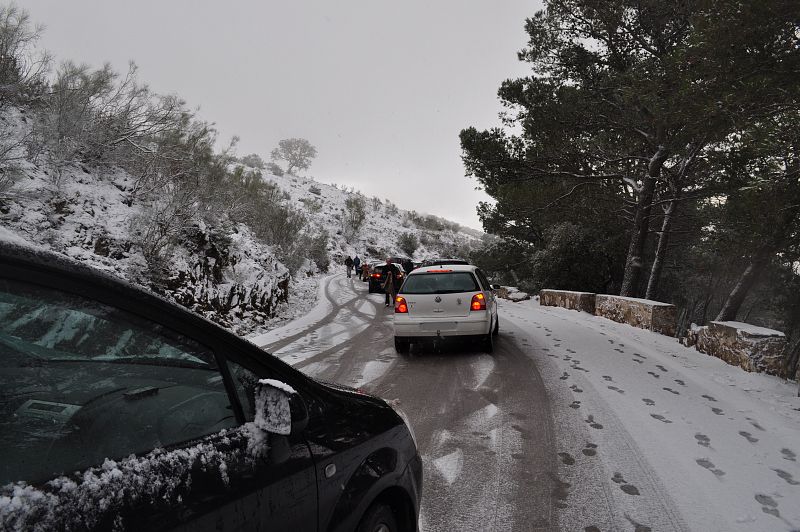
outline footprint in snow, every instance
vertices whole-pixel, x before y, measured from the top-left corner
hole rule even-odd
[[[581,401],[574,400],[569,406],[571,408],[576,409],[580,408]]]
[[[613,378],[612,377],[607,375],[603,375],[602,378],[607,381],[609,382],[613,382]]]
[[[664,366],[660,365],[656,365],[657,368],[663,372],[667,372],[668,371]]]
[[[614,348],[614,351],[616,351],[620,353],[624,353],[624,350],[618,348]]]
[[[642,364],[643,364],[643,361],[635,358],[634,358],[631,360],[637,363]]]
[[[791,474],[781,469],[773,468],[773,469],[781,479],[785,480],[788,484],[793,485],[800,485],[800,482],[794,480]]]
[[[796,461],[796,453],[791,450],[787,448],[783,448],[782,450],[781,448],[781,454],[783,455],[783,459],[790,461]]]
[[[565,355],[563,358],[563,360],[567,361],[571,360],[571,357],[569,355]]]
[[[560,342],[563,340],[554,337],[553,339],[558,342]]]
[[[645,404],[649,406],[654,406],[656,402],[651,399],[647,398],[643,398],[642,400]]]
[[[634,532],[652,532],[652,528],[637,522],[625,513],[624,515],[627,520],[634,526]]]
[[[700,445],[704,447],[709,447],[710,445],[710,438],[704,434],[698,433],[694,435],[697,441],[698,445]]]
[[[592,443],[587,443],[584,449],[582,449],[582,453],[586,456],[591,457],[595,456],[597,453],[597,445]]]
[[[752,436],[749,432],[745,431],[739,431],[739,435],[740,435],[745,438],[748,442],[753,443],[755,443],[759,441],[759,439]]]
[[[664,423],[672,423],[672,421],[659,414],[650,414],[650,416]]]
[[[643,359],[646,359],[647,357],[638,353],[633,353],[633,356]]]
[[[704,394],[704,395],[701,396],[709,401],[714,402],[716,402],[716,399],[712,396]]]
[[[724,415],[724,411],[721,409],[716,407],[712,407],[712,412],[717,415]]]
[[[560,343],[556,343],[552,345],[554,345],[554,347],[560,347],[561,345]]]
[[[603,429],[603,425],[595,421],[593,415],[589,415],[585,422],[595,429]]]
[[[660,378],[660,375],[655,373],[651,371],[648,371],[647,373],[655,378]]]
[[[571,484],[560,480],[555,474],[548,472],[549,478],[554,482],[554,486],[550,494],[557,500],[554,504],[556,507],[562,509],[568,506],[565,502],[568,497]]]
[[[624,394],[625,393],[624,390],[620,389],[615,386],[608,386],[608,389],[615,391],[620,394]]]
[[[680,393],[668,387],[664,387],[663,390],[667,391],[675,395],[680,395]]]
[[[569,374],[567,372],[563,372],[563,374],[560,378],[560,380],[567,380],[569,378]]]
[[[573,384],[573,385],[570,386],[570,389],[577,393],[581,393],[584,391],[578,387],[579,386]]]
[[[754,498],[760,504],[762,504],[762,510],[763,512],[774,516],[780,518],[780,513],[778,509],[778,504],[771,496],[763,494],[756,494]]]
[[[756,421],[751,418],[747,417],[749,418],[746,418],[754,428],[761,431],[765,431],[765,429]]]
[[[615,472],[612,478],[612,481],[620,485],[620,489],[627,494],[632,495],[641,495],[637,487],[633,485],[628,483],[623,477],[621,473]]]
[[[575,459],[568,453],[565,452],[561,452],[557,454],[560,458],[562,463],[563,463],[567,465],[574,465],[575,463]]]
[[[577,352],[573,350],[568,348],[568,349],[565,350],[568,352],[574,354]]]
[[[701,459],[696,459],[696,463],[702,467],[708,470],[718,477],[718,478],[724,476],[726,473],[718,468],[709,460],[705,458],[699,458]]]
[[[582,367],[577,365],[573,365],[572,368],[574,369],[588,373],[590,371]]]
[[[614,343],[615,342],[611,339],[607,339],[609,340],[607,341],[613,345]]]
[[[686,385],[684,381],[679,379],[676,379],[673,381],[682,386],[686,386]]]

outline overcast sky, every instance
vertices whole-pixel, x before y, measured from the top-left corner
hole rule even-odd
[[[308,173],[320,181],[352,185],[366,194],[392,199],[399,207],[435,214],[481,229],[474,207],[487,195],[474,190],[477,182],[464,176],[457,133],[467,125],[485,129],[499,124],[497,90],[503,79],[525,75],[528,69],[515,56],[525,43],[524,20],[541,7],[539,1],[507,0],[359,0],[209,1],[201,0],[25,0],[17,3],[29,11],[34,21],[47,26],[41,42],[59,61],[69,59],[98,66],[107,61],[123,72],[131,59],[139,66],[140,79],[158,93],[176,93],[199,110],[201,118],[215,123],[224,142],[234,135],[241,137],[238,154],[259,153],[265,160],[281,138],[304,137],[317,147],[318,155]]]

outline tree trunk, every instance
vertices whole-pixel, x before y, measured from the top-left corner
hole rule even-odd
[[[660,233],[656,251],[652,266],[645,297],[647,299],[655,299],[657,291],[669,241],[669,236],[673,218],[678,206],[678,199],[676,195],[669,203],[665,212]]]
[[[734,321],[743,302],[748,293],[768,263],[775,250],[774,245],[762,245],[753,256],[731,292],[728,296],[715,321]]]
[[[650,215],[656,182],[660,174],[662,166],[668,155],[665,146],[660,146],[649,162],[648,171],[638,198],[633,226],[634,230],[628,250],[620,295],[628,297],[636,297],[643,266],[643,254],[649,229]]]

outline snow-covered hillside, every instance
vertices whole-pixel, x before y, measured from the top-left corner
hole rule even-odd
[[[387,199],[365,197],[356,191],[340,186],[328,184],[307,178],[289,175],[280,176],[268,174],[265,178],[275,183],[290,195],[292,202],[305,213],[314,225],[327,231],[331,237],[329,249],[333,258],[356,254],[363,258],[381,260],[388,256],[407,256],[398,242],[401,235],[410,234],[420,243],[412,258],[418,260],[446,256],[463,256],[473,247],[480,243],[481,233],[448,221],[410,211],[399,209]],[[346,200],[357,196],[366,203],[366,219],[356,235],[348,236],[347,225],[343,220],[347,212]]]
[[[315,298],[317,266],[308,260],[294,272],[281,262],[276,248],[267,244],[251,227],[222,213],[209,213],[200,208],[186,209],[192,215],[180,219],[162,215],[171,212],[167,207],[154,216],[152,212],[170,199],[144,198],[137,193],[138,179],[116,164],[89,165],[82,162],[55,167],[47,153],[32,157],[26,145],[36,113],[24,108],[6,107],[0,117],[6,143],[15,145],[15,183],[0,196],[0,225],[31,244],[61,253],[155,291],[241,334],[262,332],[305,311]],[[439,231],[421,230],[409,221],[409,214],[381,203],[376,211],[367,199],[367,216],[359,232],[343,231],[342,217],[347,197],[356,195],[332,186],[297,177],[264,175],[263,179],[273,182],[285,192],[279,196],[282,204],[306,215],[305,233],[329,234],[327,249],[335,267],[344,255],[357,253],[378,259],[383,253],[402,254],[396,241],[401,233],[411,233],[428,244],[422,245],[414,258],[464,250],[479,240],[474,232],[467,234],[451,228]],[[159,249],[159,261],[147,260],[146,247],[163,234],[169,234],[174,243]]]

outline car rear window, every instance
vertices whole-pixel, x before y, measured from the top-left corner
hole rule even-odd
[[[400,292],[404,294],[438,294],[449,293],[472,292],[479,291],[480,289],[472,273],[468,272],[451,272],[449,273],[422,273],[411,275],[408,277]]]

